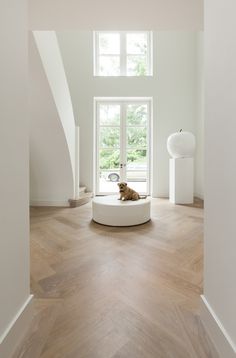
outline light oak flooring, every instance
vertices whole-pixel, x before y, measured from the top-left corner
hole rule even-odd
[[[14,358],[165,358],[214,358],[218,357],[199,320],[199,306],[203,280],[203,210],[199,201],[193,206],[174,206],[164,199],[152,199],[152,221],[144,225],[130,228],[114,228],[102,226],[91,222],[91,203],[77,208],[31,208],[31,289],[34,296],[35,314],[26,339],[16,352]]]

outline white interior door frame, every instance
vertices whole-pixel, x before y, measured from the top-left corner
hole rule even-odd
[[[120,138],[121,145],[120,146],[120,151],[121,156],[120,161],[123,165],[126,161],[126,128],[125,121],[126,117],[125,115],[126,105],[139,103],[142,104],[147,104],[147,116],[148,120],[147,127],[147,188],[147,194],[150,195],[151,188],[152,174],[151,176],[153,164],[152,161],[153,142],[152,144],[153,110],[152,111],[153,103],[153,97],[94,97],[94,161],[93,165],[94,171],[93,177],[94,187],[94,191],[95,195],[108,195],[113,193],[107,192],[100,192],[99,189],[99,136],[99,104],[111,104],[120,105],[121,111],[121,121],[120,125],[121,129]],[[120,168],[120,172],[122,180],[126,180],[125,174],[127,169],[122,165],[122,168]]]

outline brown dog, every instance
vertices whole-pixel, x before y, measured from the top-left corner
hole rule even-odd
[[[127,186],[127,183],[123,182],[117,184],[119,187],[120,196],[119,200],[125,201],[127,200],[131,200],[136,201],[134,200],[139,200],[140,198],[139,194],[135,191]]]

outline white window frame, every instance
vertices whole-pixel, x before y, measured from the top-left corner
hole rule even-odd
[[[93,179],[94,177],[93,187],[95,195],[109,195],[113,193],[107,192],[99,192],[99,178],[98,174],[100,169],[99,168],[99,155],[98,151],[99,147],[99,124],[98,122],[99,116],[98,112],[100,104],[120,104],[122,109],[124,104],[135,104],[137,103],[142,104],[147,104],[148,111],[148,115],[147,132],[148,133],[147,140],[147,192],[140,194],[151,195],[152,182],[153,160],[152,162],[153,154],[153,140],[152,136],[153,120],[153,97],[94,97],[94,146],[93,150],[94,156],[93,174],[94,172]],[[121,142],[122,140],[121,147],[125,147],[125,154],[126,152],[126,146],[124,145],[124,141],[126,137],[125,133],[122,134]],[[122,111],[120,116],[124,117],[124,113]],[[125,126],[123,126],[123,130],[125,130]],[[125,162],[124,158],[120,158],[124,161]]]
[[[94,49],[93,53],[94,65],[94,76],[103,77],[118,77],[122,76],[131,77],[144,77],[153,76],[153,38],[152,31],[94,31],[93,36]],[[108,56],[110,57],[115,56],[115,57],[119,56],[120,60],[120,73],[118,76],[114,75],[108,76],[101,75],[99,72],[99,56],[100,58],[99,49],[99,33],[108,34],[112,34],[112,33],[120,35],[120,54],[104,54],[101,56]],[[126,43],[127,39],[127,34],[132,34],[135,33],[145,33],[147,36],[147,75],[142,76],[128,75],[127,72],[127,56],[130,55],[135,56],[139,56],[139,54],[128,54],[126,49],[127,49]]]

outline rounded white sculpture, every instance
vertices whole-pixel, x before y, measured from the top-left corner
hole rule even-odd
[[[182,131],[178,132],[177,132],[170,135],[167,140],[167,148],[169,153],[171,157],[176,158],[190,158],[194,156],[195,148],[195,136],[190,132],[180,130]]]
[[[119,196],[115,195],[108,195],[110,196],[99,197],[95,197],[92,202],[93,220],[98,223],[105,225],[112,226],[131,226],[143,224],[150,220],[150,206],[151,202],[150,199],[142,199],[135,201],[124,201],[118,200]]]

